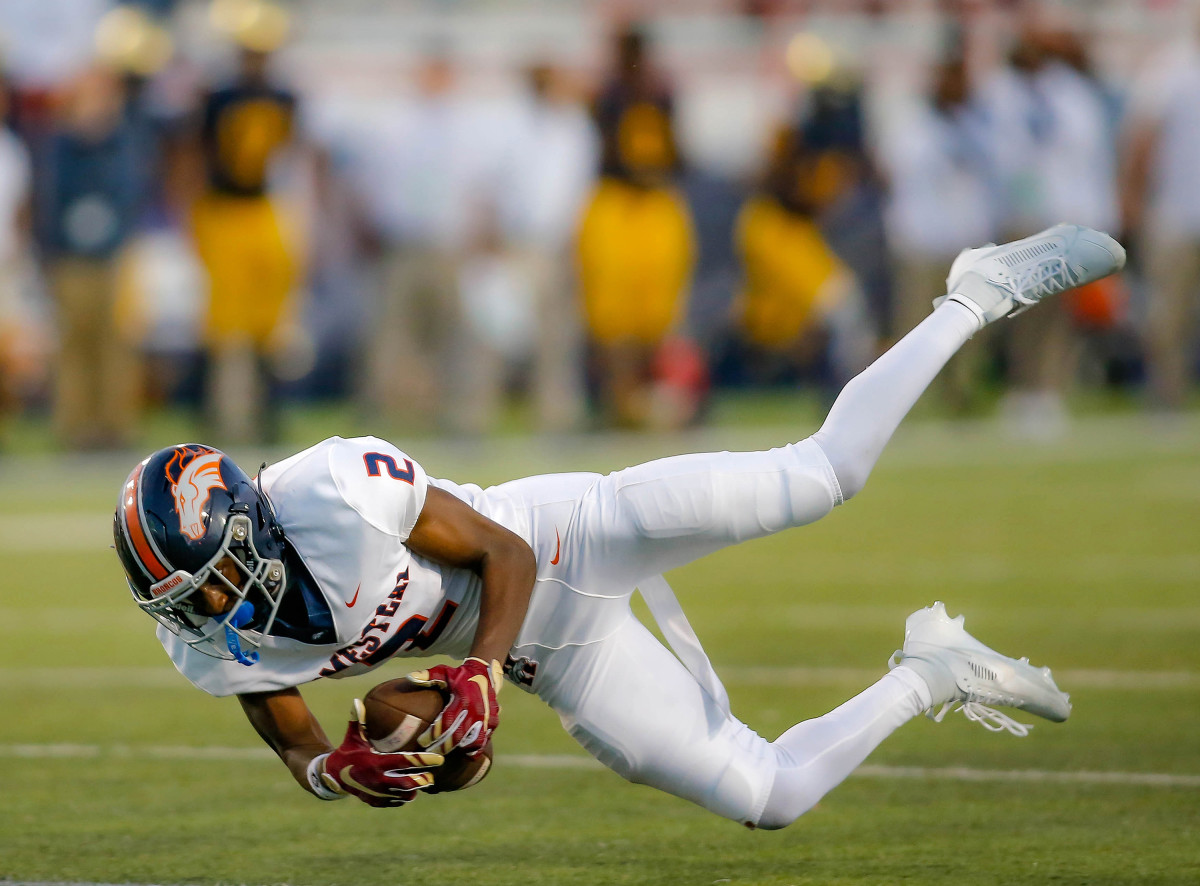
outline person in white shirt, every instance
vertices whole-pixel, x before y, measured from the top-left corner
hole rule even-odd
[[[532,387],[540,427],[546,431],[564,431],[579,426],[584,413],[583,338],[573,254],[581,214],[594,182],[600,154],[599,135],[581,94],[569,71],[540,63],[529,68],[518,114],[518,135],[506,166],[509,176],[500,194],[500,218],[511,253],[530,281],[537,313]]]
[[[160,622],[158,636],[180,673],[211,695],[237,695],[249,720],[302,786],[326,801],[351,794],[374,806],[403,806],[437,783],[437,768],[452,749],[479,755],[498,725],[501,673],[554,708],[568,732],[593,756],[632,782],[649,784],[751,827],[780,828],[791,823],[846,777],[888,734],[921,712],[960,706],[969,718],[1022,736],[1028,729],[989,705],[1003,704],[1061,722],[1071,706],[1046,670],[996,653],[971,637],[940,603],[912,614],[889,674],[827,715],[797,724],[769,743],[731,714],[729,699],[661,574],[723,547],[813,522],[859,492],[895,428],[949,357],[982,326],[1071,286],[1112,273],[1125,261],[1120,244],[1093,230],[1064,224],[1015,244],[964,251],[954,263],[945,295],[926,319],[843,389],[821,429],[809,439],[763,452],[704,453],[667,458],[608,474],[570,473],[521,478],[488,489],[430,478],[415,460],[384,440],[332,438],[249,477],[219,450],[200,445],[169,446],[138,463],[121,489],[114,518],[115,545],[136,603]],[[311,680],[369,671],[395,655],[445,654],[464,659],[458,666],[437,665],[409,679],[443,689],[447,705],[421,740],[425,750],[388,754],[372,748],[357,717],[334,748],[296,688]],[[633,590],[639,587],[678,659],[659,642],[629,609]]]
[[[466,399],[474,430],[482,431],[493,425],[512,366],[529,366],[529,390],[540,430],[559,433],[580,426],[584,412],[584,368],[583,339],[572,253],[580,216],[594,180],[599,151],[599,136],[578,91],[567,72],[547,65],[535,65],[525,72],[523,88],[513,98],[494,102],[489,118],[487,138],[497,148],[491,179],[476,190],[487,204],[480,207],[480,224],[460,271],[463,323],[471,329],[470,379]]]
[[[946,269],[964,242],[988,242],[994,239],[996,210],[989,175],[985,128],[981,110],[972,102],[965,59],[952,56],[935,67],[930,95],[913,103],[880,141],[881,159],[889,185],[886,215],[888,238],[896,282],[892,317],[897,336],[917,323],[925,312],[927,293],[941,284]],[[969,409],[976,386],[978,348],[969,344],[949,365],[940,378],[940,394],[955,410]]]
[[[326,138],[338,144],[350,159],[351,181],[381,247],[378,296],[369,314],[364,400],[367,408],[394,421],[402,420],[409,426],[442,426],[455,431],[459,416],[445,408],[447,403],[460,402],[469,394],[471,329],[465,321],[459,276],[463,258],[492,202],[492,188],[500,152],[490,114],[482,101],[463,96],[452,57],[434,53],[417,65],[414,93],[378,104],[354,120],[331,111]]]
[[[1080,37],[1070,32],[1035,26],[1022,34],[1011,55],[1010,64],[995,73],[982,90],[981,101],[990,121],[988,138],[1000,200],[999,233],[1003,237],[1020,236],[1067,218],[1110,231],[1119,225],[1115,148],[1110,107],[1098,82],[1067,61],[1086,57]],[[1009,331],[1008,351],[1011,389],[1003,405],[1013,430],[1026,437],[1054,436],[1065,430],[1068,419],[1064,397],[1073,381],[1078,360],[1079,339],[1066,301],[1060,301],[1039,321],[1017,321]]]
[[[1197,33],[1155,55],[1135,85],[1130,97],[1123,169],[1123,196],[1126,229],[1140,236],[1150,290],[1144,332],[1149,392],[1156,407],[1173,410],[1183,407],[1192,385],[1200,291],[1200,142],[1200,50]]]

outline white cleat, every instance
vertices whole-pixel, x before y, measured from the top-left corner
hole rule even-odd
[[[947,299],[961,303],[978,316],[983,325],[1005,316],[1021,313],[1048,296],[1103,278],[1121,269],[1125,265],[1126,251],[1117,241],[1105,233],[1074,224],[1058,224],[1030,237],[1004,244],[963,250],[953,262],[947,280],[947,295],[934,300],[935,307]]]
[[[902,664],[917,672],[929,685],[934,703],[926,715],[939,723],[949,711],[961,709],[968,719],[978,722],[991,731],[1007,730],[1015,735],[1026,736],[1031,726],[1017,722],[992,707],[997,705],[1019,709],[1056,722],[1066,721],[1071,712],[1069,696],[1058,689],[1048,668],[1031,666],[1027,658],[1017,660],[1000,654],[976,640],[963,628],[964,616],[950,619],[942,602],[936,602],[933,606],[913,613],[906,621],[904,646],[893,654],[889,668]]]

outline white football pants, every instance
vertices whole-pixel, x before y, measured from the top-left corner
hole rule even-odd
[[[652,785],[747,825],[778,829],[792,822],[847,776],[886,736],[930,705],[929,689],[915,673],[901,666],[829,714],[797,724],[772,743],[760,737],[709,696],[692,675],[631,613],[629,603],[635,585],[725,546],[817,520],[860,490],[897,425],[947,360],[979,328],[973,313],[948,301],[844,388],[821,429],[812,438],[765,452],[696,454],[662,459],[604,476],[582,473],[531,477],[497,487],[525,516],[524,533],[538,556],[538,577],[530,610],[513,653],[535,692],[558,713],[566,729],[592,755],[630,781]]]

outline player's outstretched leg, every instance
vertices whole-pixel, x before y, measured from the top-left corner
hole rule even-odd
[[[581,519],[571,518],[560,540],[557,526],[549,536],[557,553],[561,541],[563,562],[576,563],[585,592],[603,595],[690,562],[725,546],[815,521],[860,490],[897,426],[948,360],[984,324],[1062,290],[1112,273],[1124,263],[1124,250],[1107,235],[1082,227],[1061,225],[1019,242],[964,251],[955,262],[948,283],[949,293],[931,315],[849,383],[839,395],[821,429],[809,439],[761,453],[702,453],[662,459],[601,477],[580,499]]]
[[[935,300],[934,312],[843,389],[821,429],[813,436],[833,466],[845,501],[861,490],[874,465],[897,426],[951,356],[978,330],[994,320],[1020,313],[1049,296],[1112,274],[1125,264],[1125,250],[1107,234],[1077,225],[1059,224],[1033,236],[1006,244],[964,250],[953,263],[947,282],[948,294]]]
[[[761,828],[782,828],[796,819],[845,778],[896,728],[923,711],[938,722],[949,709],[962,709],[966,716],[995,732],[1005,729],[1017,736],[1027,736],[1029,728],[990,706],[1012,707],[1055,721],[1065,721],[1071,710],[1069,697],[1057,688],[1048,668],[1034,668],[1025,658],[1018,660],[994,651],[965,632],[962,615],[951,620],[941,602],[937,604],[912,614],[906,621],[904,646],[892,656],[891,672],[874,685],[825,716],[797,724],[773,742],[778,766],[774,783],[758,823]]]

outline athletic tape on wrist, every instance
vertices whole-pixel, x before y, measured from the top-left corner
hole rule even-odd
[[[343,799],[347,794],[332,789],[325,783],[321,777],[324,762],[330,753],[326,753],[313,758],[308,765],[306,773],[308,781],[313,792],[319,799],[329,801]]]

